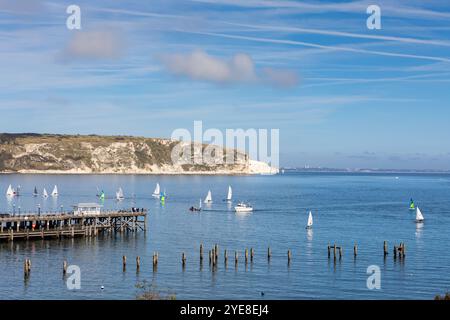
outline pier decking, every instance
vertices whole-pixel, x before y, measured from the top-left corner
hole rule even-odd
[[[38,239],[67,237],[84,236],[89,237],[96,236],[101,232],[123,232],[128,231],[135,232],[139,230],[146,231],[147,209],[139,209],[137,210],[103,211],[93,214],[77,214],[75,211],[71,212],[47,214],[24,214],[18,215],[0,214],[0,241],[4,240],[11,241],[18,239]]]

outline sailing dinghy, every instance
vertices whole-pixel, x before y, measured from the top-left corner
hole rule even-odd
[[[13,197],[15,194],[14,190],[10,184],[7,190],[6,195],[6,196],[11,197]]]
[[[43,196],[44,198],[48,198],[48,194],[45,188],[43,190]]]
[[[312,229],[313,224],[313,220],[312,213],[310,210],[307,223],[306,229]]]
[[[160,187],[159,183],[157,183],[154,191],[152,195],[152,197],[159,198],[160,198]]]
[[[58,189],[56,185],[55,185],[53,190],[51,194],[53,197],[57,197],[59,194],[58,193]]]
[[[212,195],[210,190],[209,190],[207,195],[204,201],[205,204],[211,204],[212,202]]]
[[[231,202],[232,200],[232,189],[230,185],[228,188],[227,198],[226,199],[227,202]]]
[[[37,187],[34,187],[33,196],[35,197],[39,196],[38,195]]]
[[[424,217],[420,209],[418,208],[420,207],[417,207],[416,212],[416,223],[422,223],[424,221]]]
[[[118,201],[122,201],[124,198],[124,196],[122,188],[120,187],[118,191],[116,193],[116,198]]]

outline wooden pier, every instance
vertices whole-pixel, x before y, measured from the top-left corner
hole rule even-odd
[[[96,236],[101,232],[135,232],[139,230],[146,231],[147,209],[132,209],[130,210],[108,211],[99,211],[92,214],[80,214],[77,211],[53,214],[24,214],[18,215],[0,214],[0,240],[12,241],[18,239],[24,239],[28,240],[49,238],[74,237],[92,237]]]

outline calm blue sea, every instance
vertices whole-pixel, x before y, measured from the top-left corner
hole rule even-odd
[[[105,199],[104,208],[145,207],[149,209],[148,231],[124,235],[102,236],[95,239],[77,239],[0,242],[0,299],[134,299],[138,291],[134,285],[145,280],[164,292],[174,293],[177,299],[429,299],[450,290],[450,175],[421,175],[341,174],[322,173],[318,174],[288,174],[273,176],[178,176],[112,175],[0,175],[0,212],[34,211],[40,203],[42,211],[66,209],[79,202],[96,202],[97,187],[113,198],[116,190],[122,186],[126,199],[119,204],[113,199]],[[81,268],[81,290],[68,290],[62,274],[63,259]],[[235,199],[249,201],[256,210],[249,215],[236,215],[224,201],[228,186],[232,185]],[[375,264],[381,269],[381,290],[367,289],[367,267]],[[187,210],[207,194],[209,188],[212,192],[214,204],[199,213],[192,213]],[[217,242],[220,250],[220,260],[217,271],[211,272],[206,253]],[[56,199],[33,198],[31,194],[36,185],[41,192],[43,187],[50,193],[56,183],[61,195]],[[342,245],[344,257],[335,263],[327,258],[327,243]],[[421,227],[414,222],[415,213],[408,209],[411,196],[421,209],[426,219]],[[405,261],[393,260],[392,246],[404,242],[407,248]],[[157,181],[166,192],[167,198],[164,205],[150,196]],[[9,184],[21,186],[22,196],[8,202],[5,193]],[[33,260],[30,279],[24,282],[22,261],[26,258]],[[255,249],[254,262],[245,266],[243,257],[245,248]],[[314,213],[314,228],[309,233],[305,228],[309,209]],[[204,244],[206,254],[203,268],[199,262],[199,243]],[[159,251],[159,265],[156,273],[152,269],[152,253]],[[390,255],[383,259],[383,240],[388,241]],[[226,269],[223,263],[223,249],[228,249],[230,258]],[[122,269],[122,255],[129,257],[126,273]],[[185,271],[181,265],[181,252],[186,252],[187,259]],[[141,256],[141,270],[136,272],[134,259]],[[239,265],[235,268],[232,255],[239,250]],[[266,255],[268,245],[272,250],[272,258],[269,264]],[[287,249],[292,250],[292,262],[287,264]],[[359,254],[353,258],[353,246],[356,242]]]

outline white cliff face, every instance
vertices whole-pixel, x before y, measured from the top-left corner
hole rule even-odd
[[[268,165],[267,163],[253,160],[249,160],[249,173],[252,174],[265,174],[269,175],[278,174],[279,172],[279,168],[275,168]]]
[[[234,164],[223,164],[219,162],[214,162],[210,164],[181,164],[173,163],[171,157],[171,151],[178,142],[165,139],[157,139],[126,137],[72,136],[48,135],[25,135],[0,136],[0,172],[38,173],[59,174],[185,174],[222,174],[226,175],[265,174],[276,174],[278,170],[270,167],[265,163],[249,159],[241,153],[237,158]]]

